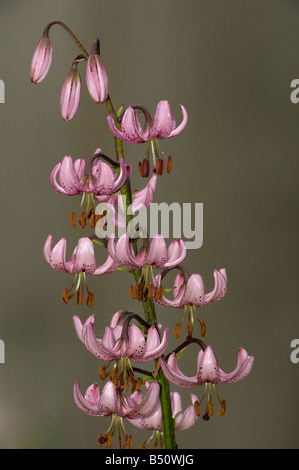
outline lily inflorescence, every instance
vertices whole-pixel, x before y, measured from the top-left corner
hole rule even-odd
[[[112,274],[119,269],[132,276],[127,290],[136,302],[136,310],[142,308],[143,314],[123,308],[112,315],[109,326],[101,325],[101,312],[94,311],[83,322],[78,314],[73,315],[73,325],[78,338],[88,351],[101,361],[99,379],[104,383],[93,382],[82,394],[78,381],[74,381],[73,396],[77,408],[88,415],[99,417],[111,417],[110,426],[98,434],[99,447],[110,448],[116,435],[118,448],[132,448],[134,436],[126,430],[130,426],[151,432],[149,438],[139,443],[140,447],[177,449],[176,432],[186,430],[195,425],[200,415],[207,422],[213,415],[212,393],[219,402],[218,416],[222,416],[226,409],[226,400],[221,398],[216,388],[219,384],[236,382],[245,378],[251,370],[254,359],[242,346],[238,351],[236,368],[228,374],[221,369],[211,346],[204,342],[207,327],[197,312],[210,303],[222,301],[227,291],[227,274],[224,268],[214,270],[214,288],[207,293],[201,274],[189,273],[183,264],[188,250],[181,237],[169,243],[159,232],[151,238],[143,226],[132,232],[128,227],[133,214],[151,206],[159,178],[172,171],[172,158],[165,156],[160,144],[161,140],[175,137],[183,131],[188,121],[188,113],[181,104],[182,120],[178,126],[168,100],[161,100],[156,107],[154,118],[145,106],[133,105],[115,111],[109,93],[108,76],[101,57],[99,39],[94,40],[89,54],[72,31],[61,21],[53,21],[46,26],[32,58],[30,74],[32,82],[39,83],[45,79],[51,67],[53,52],[50,30],[55,24],[63,27],[79,48],[80,54],[75,56],[61,88],[60,103],[62,118],[66,121],[73,119],[78,112],[81,99],[82,81],[79,69],[85,63],[86,85],[91,98],[96,104],[105,104],[107,111],[107,132],[111,132],[115,145],[115,157],[107,156],[99,147],[85,159],[65,156],[54,167],[50,176],[50,183],[55,190],[65,196],[80,196],[81,201],[69,217],[74,228],[78,221],[86,236],[79,237],[70,259],[66,259],[67,240],[62,237],[53,247],[53,236],[49,235],[44,244],[44,257],[53,270],[67,273],[72,279],[62,292],[62,299],[66,304],[74,298],[77,305],[82,305],[85,298],[88,308],[94,308],[97,296],[88,288],[88,277]],[[175,337],[179,340],[184,321],[186,330],[185,340],[172,351],[168,352],[170,328],[157,321],[156,305],[183,310],[183,316],[174,326]],[[179,362],[185,351],[192,343],[198,347],[195,376],[188,376],[182,371]],[[146,144],[145,157],[135,164],[125,161],[123,143],[134,144]],[[148,178],[147,184],[139,190],[131,191],[131,179],[135,166],[143,178]],[[189,404],[184,411],[180,391],[170,392],[170,384],[179,388],[193,388],[197,394],[191,393]],[[166,287],[167,275],[174,270],[178,271],[174,282]],[[96,262],[97,250],[105,250],[104,264]],[[99,324],[104,334],[99,338],[95,332]],[[143,125],[138,121],[141,113],[144,119]],[[94,231],[86,235],[87,226]]]

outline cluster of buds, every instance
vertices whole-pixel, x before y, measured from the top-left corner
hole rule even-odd
[[[81,196],[81,202],[77,211],[71,213],[71,222],[74,228],[79,213],[79,224],[84,230],[89,219],[92,235],[79,238],[70,259],[66,260],[66,239],[62,238],[52,248],[53,238],[50,234],[44,245],[44,256],[51,268],[75,276],[71,287],[63,289],[62,298],[66,304],[74,297],[78,306],[82,305],[86,291],[88,308],[94,307],[95,294],[88,289],[87,277],[112,274],[117,270],[128,272],[135,280],[128,289],[138,308],[142,302],[145,318],[133,311],[123,309],[116,312],[100,338],[95,334],[96,314],[92,313],[83,323],[78,315],[73,316],[74,330],[89,353],[101,360],[100,379],[106,382],[101,389],[96,381],[82,395],[78,382],[74,382],[73,395],[76,406],[86,414],[99,417],[111,416],[111,423],[107,431],[99,433],[98,444],[105,448],[112,447],[114,434],[118,432],[118,448],[132,448],[134,437],[125,430],[128,423],[140,429],[153,431],[151,436],[141,444],[141,448],[163,446],[173,449],[174,433],[194,426],[200,415],[206,422],[214,414],[211,395],[213,389],[220,404],[219,416],[224,415],[227,401],[220,398],[216,388],[218,384],[236,382],[245,378],[251,370],[254,358],[243,348],[239,348],[237,364],[232,372],[226,373],[219,366],[211,346],[203,342],[206,332],[205,322],[198,318],[197,311],[210,303],[222,301],[227,291],[227,274],[224,268],[214,270],[214,288],[206,293],[202,276],[197,273],[190,274],[183,265],[187,252],[183,239],[173,240],[168,246],[164,237],[158,233],[151,239],[144,234],[134,237],[127,228],[130,217],[123,196],[128,197],[132,214],[150,206],[153,200],[158,178],[163,175],[166,166],[168,174],[172,167],[172,157],[166,158],[158,141],[176,136],[185,128],[188,118],[186,109],[180,105],[183,117],[178,127],[168,101],[162,100],[157,105],[154,119],[144,106],[131,105],[123,112],[115,113],[108,92],[108,78],[100,56],[98,38],[93,42],[90,55],[86,52],[82,45],[65,24],[56,21],[47,25],[33,56],[31,68],[31,81],[40,83],[48,73],[52,60],[53,49],[49,34],[50,28],[57,23],[69,33],[81,50],[81,54],[76,57],[62,87],[60,99],[62,116],[66,120],[72,119],[78,110],[81,97],[81,80],[78,70],[79,62],[86,60],[86,82],[91,98],[97,103],[106,103],[109,112],[107,123],[116,144],[116,160],[105,155],[100,147],[87,159],[66,156],[53,168],[49,181],[55,190],[65,196]],[[173,351],[168,353],[170,328],[161,325],[156,318],[155,305],[184,310],[183,319],[175,324],[174,332],[178,340],[183,320],[187,316],[186,339]],[[131,144],[147,143],[146,157],[137,165],[141,176],[150,178],[145,187],[133,192],[131,188],[132,166],[125,162],[122,147],[124,142]],[[184,374],[177,363],[187,347],[195,343],[199,346],[196,375],[190,377]],[[170,383],[180,388],[204,388],[201,399],[195,394],[190,394],[191,404],[183,411],[181,393],[168,391]],[[172,286],[165,288],[165,277],[174,269],[179,271]],[[96,249],[106,250],[104,264],[96,263]],[[142,127],[138,119],[138,112],[143,113],[145,122]],[[111,230],[103,233],[109,219],[113,221]],[[195,337],[196,322],[200,325],[200,338]],[[208,403],[202,414],[202,405],[205,397]],[[116,228],[123,228],[123,233],[119,236]],[[150,154],[153,160],[152,172],[149,160]],[[124,216],[117,214],[120,207]],[[172,299],[166,295],[172,290]],[[164,400],[160,400],[162,387]]]

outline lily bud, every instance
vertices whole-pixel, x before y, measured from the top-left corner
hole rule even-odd
[[[47,75],[51,65],[52,61],[53,48],[52,43],[49,37],[43,36],[39,41],[32,58],[30,71],[31,81],[36,84],[41,82]]]
[[[67,121],[73,119],[79,107],[81,99],[81,91],[82,85],[80,75],[77,69],[77,63],[74,63],[72,68],[67,75],[63,84],[61,91],[60,100],[60,104],[61,112],[63,119]]]
[[[92,51],[87,60],[86,69],[86,81],[89,93],[92,99],[97,103],[103,103],[107,100],[108,94],[108,77],[102,61],[99,54],[99,40],[97,39],[93,42]]]

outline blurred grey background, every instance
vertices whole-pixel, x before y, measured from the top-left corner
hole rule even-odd
[[[153,112],[159,100],[168,99],[179,123],[181,102],[189,112],[188,126],[177,138],[162,141],[163,150],[174,158],[173,172],[160,178],[155,196],[155,202],[202,202],[204,206],[204,244],[198,251],[190,250],[184,263],[189,271],[202,274],[208,292],[213,286],[212,269],[226,267],[229,281],[228,293],[221,303],[206,306],[198,315],[207,325],[206,342],[212,345],[223,371],[231,371],[236,365],[238,347],[243,345],[256,359],[251,373],[243,382],[218,386],[219,395],[227,400],[227,414],[218,418],[215,398],[215,416],[207,423],[200,418],[193,428],[177,435],[180,448],[298,448],[298,405],[299,365],[290,362],[291,341],[299,337],[298,300],[298,184],[299,106],[290,102],[291,81],[299,77],[299,3],[295,0],[195,0],[111,0],[15,1],[1,0],[0,11],[1,50],[0,77],[5,82],[5,104],[0,104],[1,134],[1,295],[0,338],[5,342],[5,363],[0,365],[0,448],[97,448],[97,435],[107,429],[110,420],[85,416],[73,405],[72,392],[73,381],[78,380],[83,391],[93,382],[99,381],[99,361],[88,353],[75,334],[71,317],[78,313],[83,321],[93,311],[96,315],[96,330],[99,337],[116,310],[131,308],[142,314],[141,306],[130,298],[128,290],[132,278],[122,272],[89,280],[90,288],[97,294],[93,308],[62,303],[60,292],[73,281],[69,275],[53,272],[43,258],[42,248],[48,234],[53,234],[55,244],[63,235],[68,239],[68,257],[79,237],[88,233],[70,226],[69,213],[78,207],[80,198],[67,198],[55,192],[49,184],[49,172],[64,155],[86,158],[100,145],[106,154],[114,156],[114,144],[106,124],[106,107],[92,103],[85,85],[85,74],[82,67],[83,91],[82,102],[75,120],[65,123],[60,116],[59,99],[62,83],[78,50],[67,34],[57,26],[51,30],[54,52],[52,67],[45,81],[38,85],[31,84],[29,73],[32,54],[46,24],[55,19],[65,22],[88,49],[93,38],[100,37],[102,57],[109,76],[111,98],[115,106],[141,103]],[[134,187],[141,188],[144,184],[136,169],[146,147],[125,144],[126,161],[134,166]],[[160,307],[157,311],[159,321],[172,329],[181,318],[182,311]],[[182,358],[181,367],[188,375],[195,374],[197,350],[195,346]],[[134,448],[149,436],[127,425],[127,430],[134,433]],[[201,395],[201,388],[182,392],[184,407],[188,405],[190,391]],[[171,333],[170,349],[178,344]]]

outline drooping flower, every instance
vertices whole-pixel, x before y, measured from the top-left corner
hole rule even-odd
[[[132,442],[132,436],[128,436],[124,428],[123,422],[123,418],[144,418],[152,414],[155,410],[159,403],[160,387],[156,381],[152,381],[149,386],[144,397],[138,395],[138,400],[133,400],[131,396],[126,396],[120,387],[116,388],[112,381],[108,381],[103,388],[101,393],[99,389],[99,385],[95,383],[88,387],[84,396],[81,393],[78,382],[74,381],[73,393],[74,401],[79,410],[89,415],[98,417],[111,416],[111,424],[109,428],[105,433],[101,433],[98,438],[99,445],[107,447],[111,447],[113,434],[117,430],[119,435],[118,437],[119,447],[124,447],[128,443],[131,448]],[[124,440],[122,445],[122,436]]]
[[[228,373],[224,372],[219,366],[211,346],[207,346],[198,353],[196,374],[190,377],[185,375],[180,369],[178,365],[175,353],[171,353],[167,361],[162,358],[160,364],[165,376],[170,383],[183,388],[193,388],[205,384],[205,390],[202,398],[199,403],[200,405],[208,391],[208,405],[203,419],[208,420],[213,413],[211,397],[211,387],[215,390],[218,399],[221,405],[219,415],[223,415],[226,408],[226,401],[220,399],[215,386],[222,383],[232,383],[237,382],[245,378],[250,373],[254,361],[254,357],[248,354],[244,348],[240,347],[238,351],[238,358],[236,367],[232,372]]]
[[[118,263],[108,255],[106,260],[103,265],[97,267],[94,251],[93,243],[88,237],[80,238],[69,261],[66,261],[66,247],[67,243],[65,238],[60,239],[53,249],[51,247],[53,239],[52,235],[48,235],[43,251],[45,259],[54,270],[68,273],[75,274],[74,281],[70,289],[65,288],[63,291],[63,299],[66,304],[74,296],[76,296],[76,304],[83,303],[84,291],[86,288],[87,294],[87,305],[91,307],[94,299],[94,294],[88,289],[86,275],[98,275],[109,274],[117,269]]]
[[[170,392],[172,415],[174,422],[174,427],[175,431],[182,431],[191,428],[197,420],[199,415],[198,403],[198,399],[196,395],[192,394],[190,396],[192,405],[190,405],[183,411],[181,396],[178,392]],[[154,413],[147,417],[141,418],[126,418],[126,420],[138,428],[146,431],[151,429],[153,432],[149,439],[144,441],[140,448],[145,448],[149,446],[153,449],[160,447],[160,448],[164,448],[164,439],[161,404],[159,404]],[[134,400],[141,391],[137,391],[130,397]]]
[[[110,115],[107,117],[108,125],[113,135],[117,138],[123,141],[135,144],[148,142],[146,157],[142,163],[138,163],[141,175],[147,177],[149,174],[149,162],[148,164],[149,155],[152,154],[155,171],[159,174],[162,174],[164,170],[164,160],[159,157],[159,151],[165,157],[163,152],[160,147],[158,140],[174,137],[180,133],[186,126],[188,119],[187,112],[183,105],[180,105],[183,117],[182,122],[176,127],[176,122],[168,101],[162,99],[157,106],[154,121],[150,113],[145,107],[137,105],[128,107],[121,118],[121,131],[117,128],[113,119]],[[145,118],[145,122],[142,127],[137,116],[138,111],[142,112]],[[168,172],[170,172],[172,164],[172,160],[168,158]]]
[[[145,237],[143,239],[143,245],[136,254],[130,239],[129,233],[125,232],[116,242],[113,234],[109,239],[107,247],[110,256],[122,266],[129,270],[141,270],[141,275],[134,291],[131,290],[132,297],[141,300],[144,298],[145,293],[148,288],[152,289],[152,282],[154,279],[153,268],[164,269],[169,269],[179,265],[186,255],[186,246],[182,239],[178,239],[170,243],[169,247],[167,247],[164,237],[160,234],[153,237],[150,244],[149,239]]]
[[[101,149],[97,149],[94,153],[90,160],[86,163],[84,159],[76,159],[73,163],[72,156],[65,156],[62,161],[57,164],[52,171],[50,177],[51,184],[55,190],[64,195],[72,196],[77,195],[83,195],[78,213],[81,209],[80,223],[83,228],[86,223],[86,219],[89,218],[94,221],[96,204],[94,198],[102,196],[110,196],[121,188],[125,182],[127,177],[126,166],[122,157],[119,160],[119,175],[106,163],[99,158],[103,156]],[[71,221],[75,227],[75,214],[72,212]]]
[[[153,297],[156,303],[163,306],[184,309],[184,314],[181,322],[176,325],[176,335],[179,336],[179,329],[186,315],[188,315],[188,322],[187,327],[189,336],[192,335],[193,328],[196,318],[202,327],[202,334],[204,337],[205,331],[205,326],[203,322],[198,319],[195,307],[201,308],[207,304],[213,302],[217,302],[223,299],[227,290],[227,277],[226,270],[222,268],[219,270],[214,270],[214,287],[212,291],[208,293],[205,293],[203,278],[200,274],[193,274],[189,275],[186,270],[185,270],[177,275],[174,281],[173,288],[173,299],[168,299],[163,293],[163,287],[162,283],[163,277],[163,273],[159,273],[155,278],[155,294]]]
[[[43,36],[39,41],[34,52],[31,63],[30,72],[31,82],[37,84],[44,80],[49,71],[52,61],[53,52],[53,48],[51,40],[48,35],[48,32],[44,32]]]
[[[80,75],[77,69],[78,62],[74,61],[71,69],[68,73],[65,79],[61,90],[60,99],[60,106],[61,110],[62,118],[67,121],[71,120],[76,114],[80,104],[81,98],[81,94],[82,84]]]
[[[99,41],[97,38],[93,43],[92,47],[92,51],[87,60],[86,67],[86,81],[89,93],[93,101],[97,103],[103,103],[107,100],[108,94],[108,77],[106,71],[99,53]]]
[[[73,317],[75,329],[79,338],[93,355],[104,361],[111,361],[126,357],[136,362],[145,362],[154,360],[162,355],[166,350],[168,343],[169,328],[165,328],[162,339],[157,328],[153,325],[147,329],[147,337],[145,338],[143,333],[139,327],[133,323],[130,326],[130,320],[134,317],[129,315],[125,316],[121,324],[120,321],[123,311],[118,311],[113,316],[109,327],[105,327],[103,338],[97,338],[94,332],[94,320],[93,316],[89,317],[83,325],[78,315]]]

